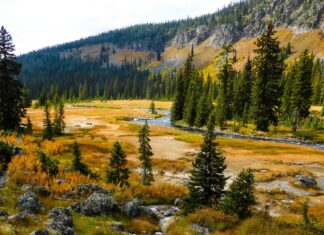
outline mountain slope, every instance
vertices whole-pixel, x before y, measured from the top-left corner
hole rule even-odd
[[[102,68],[106,68],[110,65],[119,65],[126,61],[137,61],[141,68],[146,68],[156,72],[170,71],[183,65],[185,59],[193,46],[195,47],[195,65],[206,73],[214,74],[217,70],[217,63],[221,46],[232,43],[237,52],[238,62],[234,65],[236,69],[240,69],[249,55],[253,57],[254,40],[264,31],[266,23],[272,20],[278,31],[277,35],[283,46],[291,43],[293,47],[293,52],[289,59],[296,58],[303,49],[310,49],[318,58],[324,58],[323,32],[324,28],[324,2],[320,0],[246,0],[229,6],[213,14],[206,15],[192,19],[181,20],[158,24],[144,24],[111,31],[72,42],[43,49],[20,56],[19,60],[24,64],[20,79],[26,83],[31,77],[39,80],[46,79],[51,82],[51,73],[43,74],[41,70],[50,69],[49,61],[57,60],[62,61],[82,61],[82,63],[98,63]],[[91,75],[84,74],[90,78]]]

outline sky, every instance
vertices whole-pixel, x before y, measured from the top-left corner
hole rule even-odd
[[[212,13],[236,0],[0,0],[0,25],[3,25],[12,36],[15,45],[17,55],[48,46],[54,45],[74,40],[104,32],[114,29],[141,23],[154,22],[162,22],[170,20],[179,19],[198,16],[203,14]]]

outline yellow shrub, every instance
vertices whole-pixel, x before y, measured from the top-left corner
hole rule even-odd
[[[43,147],[46,154],[54,156],[55,155],[60,155],[64,150],[64,146],[61,142],[55,141],[51,141],[45,140],[43,143]]]

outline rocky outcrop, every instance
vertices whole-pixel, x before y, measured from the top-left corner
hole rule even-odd
[[[91,195],[84,201],[81,203],[73,205],[71,208],[74,211],[79,212],[85,215],[91,216],[98,215],[109,215],[119,211],[119,207],[117,202],[113,199],[110,193],[104,192],[96,192]]]
[[[47,227],[51,230],[53,230],[61,235],[73,235],[74,233],[74,226],[70,210],[69,210],[65,208],[54,208],[49,212],[48,217],[50,218],[47,222]]]
[[[240,39],[242,35],[241,34],[236,28],[230,25],[226,25],[225,24],[217,26],[216,26],[211,37],[210,38],[210,46],[214,47],[215,48],[220,48],[224,45],[232,44]]]
[[[133,218],[139,216],[140,211],[139,208],[139,203],[137,199],[133,199],[133,200],[129,202],[124,206],[121,208],[123,209],[121,209],[124,214],[129,217]]]
[[[310,187],[316,187],[317,185],[317,184],[316,180],[312,177],[301,175],[297,175],[295,178],[297,179],[297,183],[302,186],[305,187],[309,188]]]
[[[201,25],[194,29],[189,30],[185,32],[178,33],[173,40],[173,43],[171,43],[177,47],[177,48],[181,48],[189,45],[193,45],[196,46],[205,40],[210,36],[210,30],[207,26],[203,25]]]
[[[26,193],[21,196],[17,199],[16,204],[17,208],[21,211],[27,211],[33,213],[37,212],[40,210],[41,206],[36,195],[32,192],[31,191],[27,191]]]

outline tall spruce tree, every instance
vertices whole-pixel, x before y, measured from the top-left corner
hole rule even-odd
[[[200,127],[204,126],[207,122],[211,112],[212,108],[212,104],[208,96],[207,92],[204,92],[200,97],[197,108],[197,112],[195,120],[195,125],[196,127]]]
[[[236,80],[233,93],[234,93],[234,113],[235,117],[239,119],[245,124],[244,120],[246,116],[245,116],[248,112],[250,106],[251,100],[252,78],[252,67],[251,60],[248,58],[244,68],[243,73],[239,74],[239,75]]]
[[[224,62],[220,70],[220,72],[218,78],[220,82],[219,90],[218,95],[217,101],[218,101],[217,109],[217,113],[216,117],[218,121],[219,126],[222,128],[226,125],[226,120],[230,119],[232,118],[233,110],[232,95],[233,97],[233,82],[235,73],[234,72],[232,65],[232,59],[230,58],[230,54],[232,51],[232,47],[233,46],[229,45],[227,46],[223,46],[223,50],[222,54],[224,57]]]
[[[127,186],[129,185],[128,181],[129,175],[130,174],[129,170],[126,166],[127,162],[127,156],[125,152],[123,150],[119,142],[117,141],[116,141],[113,146],[112,153],[110,159],[109,168],[107,171],[106,175],[106,179],[107,183],[111,183],[117,185],[121,186],[119,187]]]
[[[176,85],[175,98],[172,106],[171,113],[171,122],[175,122],[180,120],[183,118],[183,114],[185,99],[185,88],[184,75],[182,71],[181,70],[176,79]]]
[[[204,137],[204,141],[202,145],[201,144],[201,149],[193,163],[193,168],[188,182],[189,194],[185,201],[185,208],[187,212],[189,212],[194,209],[201,206],[210,206],[214,207],[218,206],[219,200],[223,196],[224,192],[224,188],[227,179],[224,174],[225,168],[226,170],[225,157],[221,153],[219,146],[215,141],[214,126],[214,121],[215,117],[211,115],[207,124],[208,130]]]
[[[75,141],[72,146],[72,152],[74,159],[73,157],[72,166],[72,170],[80,172],[82,174],[86,175],[90,174],[90,171],[87,165],[81,161],[82,157],[79,144]]]
[[[256,200],[254,194],[253,195],[255,181],[254,180],[254,176],[252,170],[248,169],[249,170],[242,170],[237,177],[230,186],[228,191],[225,196],[221,201],[220,206],[223,211],[227,214],[236,214],[242,219],[249,217],[252,213],[253,206],[256,204]]]
[[[48,101],[46,101],[44,107],[44,111],[45,117],[43,121],[43,134],[42,132],[43,139],[45,139],[52,140],[54,135],[53,125],[51,120],[50,107]]]
[[[54,124],[54,134],[57,135],[62,135],[64,132],[65,127],[64,116],[64,104],[63,99],[61,99],[58,101],[60,102],[55,104]]]
[[[152,100],[150,104],[149,109],[151,114],[155,114],[158,112],[156,112],[154,100]]]
[[[27,118],[27,122],[25,132],[25,134],[27,134],[31,135],[33,132],[32,122],[31,121],[29,115]]]
[[[149,131],[149,127],[147,123],[147,121],[140,131],[139,136],[139,141],[140,145],[139,150],[140,155],[139,158],[141,162],[143,175],[142,176],[142,184],[145,185],[150,185],[152,181],[154,181],[152,170],[152,164],[151,159],[153,155],[152,149],[150,144]]]
[[[21,118],[25,114],[25,110],[23,98],[23,87],[21,83],[16,78],[19,74],[21,69],[21,65],[16,61],[16,57],[14,54],[15,47],[12,41],[12,37],[11,36],[6,29],[2,26],[0,30],[0,129],[9,130],[16,130],[19,126]]]
[[[256,129],[260,131],[268,131],[269,125],[272,124],[277,125],[281,94],[280,83],[280,78],[281,80],[284,65],[280,55],[281,51],[278,40],[274,36],[275,33],[273,24],[269,23],[265,32],[258,38],[256,44],[258,48],[254,50],[256,54],[254,61],[254,69],[253,74],[254,78],[254,82],[252,90],[252,98],[251,115],[256,125]]]

